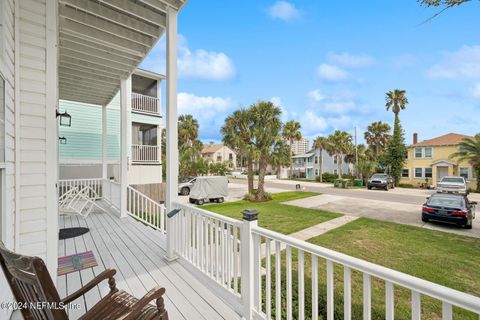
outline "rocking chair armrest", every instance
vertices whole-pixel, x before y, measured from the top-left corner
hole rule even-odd
[[[81,288],[75,292],[64,298],[61,302],[67,304],[75,300],[83,295],[95,287],[101,282],[108,279],[111,291],[116,291],[114,277],[116,273],[116,269],[106,269],[101,273]]]
[[[163,296],[165,292],[165,288],[161,287],[155,287],[148,292],[138,301],[133,305],[131,311],[117,320],[132,320],[136,319],[138,315],[142,310],[146,306],[152,301],[156,298],[156,305],[161,314],[166,316],[166,312],[164,308]],[[167,317],[163,318],[164,320],[169,319]]]

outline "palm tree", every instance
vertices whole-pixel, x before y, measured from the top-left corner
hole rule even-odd
[[[259,157],[259,169],[258,188],[256,196],[256,200],[259,201],[265,200],[265,189],[264,191],[266,168],[274,153],[274,148],[278,140],[282,126],[280,118],[281,114],[281,110],[269,101],[260,101],[251,106],[249,110],[252,114],[254,126],[253,129],[253,141]]]
[[[350,133],[343,131],[337,130],[328,137],[330,144],[332,153],[335,157],[337,162],[337,172],[340,179],[342,176],[342,170],[343,156],[348,153],[349,150],[351,150],[352,142],[352,137]]]
[[[364,134],[364,138],[368,145],[374,152],[377,157],[382,154],[387,146],[390,139],[391,138],[390,133],[391,128],[389,124],[379,121],[371,123],[367,128],[367,130]]]
[[[256,159],[257,155],[253,141],[253,118],[251,112],[246,109],[241,109],[236,111],[225,119],[225,123],[221,130],[223,143],[234,150],[239,154],[246,157],[247,161],[247,168],[248,190],[249,193],[253,192],[254,187],[253,166],[254,160]]]
[[[187,114],[188,115],[180,115],[178,119],[178,137],[180,146],[186,144],[191,147],[193,146],[196,139],[198,139],[198,135],[199,125],[197,120],[191,115]]]
[[[409,102],[406,96],[406,91],[404,90],[395,89],[395,90],[387,92],[385,97],[386,101],[386,106],[387,112],[391,108],[396,117],[397,117],[400,111],[406,108],[406,106]]]
[[[476,173],[476,191],[480,193],[480,134],[476,134],[474,138],[464,138],[458,147],[458,151],[449,157],[454,158],[459,162],[465,161],[469,162],[473,169]]]
[[[300,131],[301,127],[300,123],[294,120],[293,120],[286,122],[283,128],[282,136],[285,140],[289,142],[290,150],[290,163],[291,163],[290,167],[289,178],[292,178],[293,168],[293,161],[292,163],[293,152],[292,147],[294,142],[302,139],[302,135]]]
[[[323,152],[324,150],[328,152],[331,148],[331,146],[329,140],[325,137],[318,136],[314,141],[313,146],[315,150],[318,149],[320,154],[319,161],[320,173],[319,178],[320,176],[320,182],[323,182],[323,176],[322,178],[323,172]]]
[[[407,107],[408,101],[405,90],[394,89],[395,90],[387,92],[385,98],[387,111],[391,109],[395,115],[393,136],[387,148],[386,157],[387,162],[390,172],[394,179],[396,185],[398,185],[405,160],[406,148],[404,140],[403,133],[399,118],[399,112]]]

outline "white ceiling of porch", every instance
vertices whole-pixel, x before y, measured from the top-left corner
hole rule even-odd
[[[69,100],[102,105],[107,104],[119,90],[121,79],[126,77],[133,72],[164,32],[166,27],[166,12],[168,6],[179,10],[187,0],[59,0],[59,99]]]

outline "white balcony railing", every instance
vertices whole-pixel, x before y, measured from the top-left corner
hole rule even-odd
[[[144,113],[148,113],[158,115],[160,115],[160,109],[159,100],[158,98],[140,94],[132,92],[132,102],[131,104],[132,110]]]
[[[177,254],[196,267],[213,280],[235,296],[240,298],[241,254],[240,241],[241,221],[233,219],[194,207],[178,203],[174,203],[174,207],[182,210],[174,216],[172,221],[174,246]]]
[[[164,233],[166,232],[166,223],[165,209],[164,205],[156,202],[142,193],[128,185],[127,190],[127,210],[128,214],[146,224]]]
[[[411,297],[411,319],[418,320],[422,318],[422,299],[427,298],[429,307],[434,303],[430,299],[438,301],[438,310],[443,320],[452,320],[454,307],[471,312],[478,318],[480,314],[480,298],[409,275],[275,232],[257,226],[257,221],[240,221],[232,219],[191,206],[175,203],[174,207],[181,209],[179,213],[173,216],[171,223],[174,248],[177,254],[195,266],[206,275],[241,299],[245,319],[319,319],[319,301],[326,300],[326,320],[333,320],[336,303],[335,299],[344,298],[337,304],[343,306],[343,319],[352,320],[352,301],[361,301],[361,312],[364,319],[372,319],[372,292],[379,282],[383,282],[385,298],[380,307],[376,305],[375,313],[384,309],[386,320],[393,320],[395,316],[395,296],[407,289]],[[319,287],[319,272],[323,265],[326,270],[326,291]],[[336,281],[341,281],[343,289],[335,295]],[[356,276],[360,274],[363,279],[359,291]],[[333,271],[339,267],[343,269],[343,277]],[[312,283],[306,284],[306,277],[310,277]],[[241,278],[241,290],[237,287]],[[312,291],[307,293],[306,287]],[[312,300],[307,302],[306,297]]]
[[[84,187],[88,186],[92,188],[91,196],[92,200],[97,200],[103,197],[102,192],[103,191],[102,184],[103,179],[99,178],[94,178],[90,179],[71,179],[59,180],[57,185],[58,193],[58,197],[60,197],[66,192],[73,188],[76,188],[81,191]]]
[[[158,146],[144,145],[132,145],[131,148],[131,152],[132,162],[143,163],[155,163],[160,161],[160,157],[159,152],[160,150]]]

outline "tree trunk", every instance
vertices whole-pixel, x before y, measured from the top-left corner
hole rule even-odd
[[[248,156],[247,159],[247,171],[248,189],[248,193],[252,193],[254,188],[254,184],[253,165],[253,160],[251,156]]]
[[[341,170],[340,155],[338,154],[336,154],[337,164],[337,168],[338,178],[342,179],[340,178],[342,178]]]
[[[476,192],[480,192],[480,169],[477,169],[476,171],[477,175],[476,180]]]
[[[293,177],[293,161],[292,156],[293,158],[292,146],[293,142],[294,141],[290,140],[290,159],[291,163],[290,166],[289,179],[292,179]]]
[[[265,200],[265,192],[264,188],[265,184],[265,174],[266,172],[267,162],[262,155],[259,161],[259,171],[258,182],[257,195],[256,200]]]
[[[323,182],[323,151],[324,150],[320,149],[320,155],[319,159],[320,165],[320,182]]]

